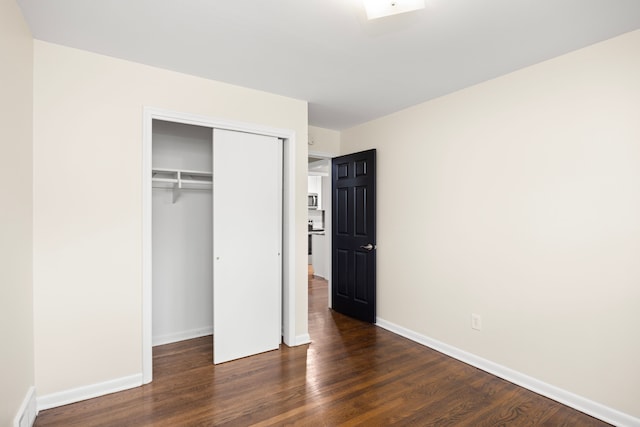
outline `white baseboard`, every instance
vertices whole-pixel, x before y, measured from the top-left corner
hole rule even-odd
[[[310,335],[307,333],[305,334],[298,335],[295,337],[295,341],[294,346],[297,346],[311,343],[311,339]]]
[[[32,427],[35,421],[38,412],[37,408],[35,387],[31,386],[28,390],[18,411],[18,412],[14,418],[13,427]]]
[[[137,387],[142,385],[142,373],[120,378],[99,383],[81,387],[41,396],[37,398],[37,410],[40,411],[101,396]]]
[[[606,422],[621,427],[640,427],[640,419],[588,399],[552,385],[548,384],[529,376],[439,341],[425,336],[380,318],[376,318],[376,325],[382,328],[404,337],[461,361],[527,389]]]
[[[207,326],[209,327],[200,328],[168,334],[161,335],[153,337],[152,342],[152,346],[162,345],[185,340],[196,338],[213,334],[213,326]]]

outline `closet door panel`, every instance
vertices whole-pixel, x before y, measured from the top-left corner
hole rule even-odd
[[[220,363],[279,348],[281,340],[281,293],[282,143],[278,138],[232,131],[213,129],[213,237],[214,363]]]

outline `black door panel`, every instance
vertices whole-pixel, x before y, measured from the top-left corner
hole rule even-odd
[[[375,324],[376,306],[376,288],[375,267],[376,263],[375,208],[375,170],[376,150],[371,150],[335,158],[332,162],[333,225],[332,248],[332,309],[349,316]]]

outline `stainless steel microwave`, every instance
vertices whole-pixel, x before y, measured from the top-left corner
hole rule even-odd
[[[308,208],[311,209],[317,209],[318,207],[318,194],[316,193],[308,193]]]

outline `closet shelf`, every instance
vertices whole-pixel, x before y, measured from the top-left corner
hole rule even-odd
[[[159,186],[166,187],[161,184],[177,184],[178,188],[182,188],[186,185],[195,184],[193,185],[207,186],[211,186],[212,182],[212,172],[171,169],[164,169],[154,168],[152,171],[152,181],[155,187],[157,183]]]
[[[212,186],[212,172],[201,171],[170,169],[152,168],[152,187],[155,188],[173,189],[173,202],[177,201],[179,190],[186,189],[196,189],[211,190]]]

